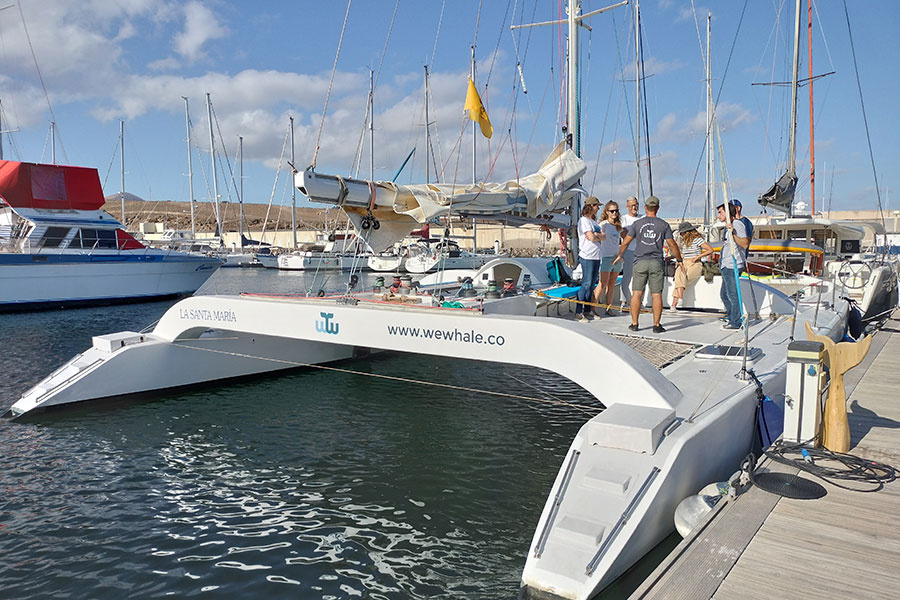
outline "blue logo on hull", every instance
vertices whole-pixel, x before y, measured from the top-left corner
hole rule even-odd
[[[330,321],[334,317],[334,313],[319,313],[324,320],[316,320],[316,328],[317,332],[337,335],[339,331],[339,324]]]

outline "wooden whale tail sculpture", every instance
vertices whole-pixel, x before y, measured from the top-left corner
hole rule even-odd
[[[871,336],[866,336],[857,342],[834,342],[831,338],[814,333],[810,324],[806,322],[807,336],[809,340],[823,343],[825,347],[825,363],[829,370],[831,381],[824,411],[823,430],[819,438],[823,446],[832,451],[844,453],[850,449],[850,436],[846,405],[846,395],[843,379],[843,374],[856,366],[865,358],[871,344]]]

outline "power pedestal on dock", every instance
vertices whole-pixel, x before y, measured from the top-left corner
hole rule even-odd
[[[819,444],[817,440],[822,418],[822,395],[826,380],[823,366],[825,351],[824,345],[820,342],[812,341],[793,341],[788,345],[787,362],[787,373],[783,438],[786,443],[811,443],[815,440]]]

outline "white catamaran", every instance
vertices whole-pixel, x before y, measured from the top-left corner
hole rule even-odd
[[[150,392],[163,393],[190,386],[367,356],[371,350],[389,350],[541,367],[568,378],[599,399],[607,408],[582,426],[565,457],[537,524],[521,578],[524,591],[564,598],[587,598],[600,591],[672,531],[675,507],[682,499],[734,472],[750,448],[761,397],[784,398],[787,342],[808,323],[816,333],[839,339],[844,336],[848,304],[833,292],[794,299],[757,281],[740,281],[745,327],[737,331],[723,331],[715,318],[722,309],[717,282],[700,281],[695,292],[667,322],[668,332],[629,331],[627,319],[599,319],[584,325],[569,318],[569,302],[528,288],[536,270],[512,258],[497,258],[472,274],[478,282],[462,280],[454,292],[422,293],[407,279],[373,290],[355,290],[353,277],[345,293],[322,297],[253,294],[191,297],[172,306],[151,331],[96,335],[91,348],[73,358],[27,392],[13,405],[8,416],[19,418],[60,405]],[[375,250],[385,249],[430,219],[459,211],[468,215],[566,223],[580,212],[579,181],[586,168],[578,153],[580,132],[576,110],[578,27],[592,13],[580,14],[580,2],[572,1],[568,7],[570,147],[560,144],[533,175],[500,184],[408,186],[322,174],[310,167],[295,174],[295,185],[313,201],[342,206],[364,240]]]

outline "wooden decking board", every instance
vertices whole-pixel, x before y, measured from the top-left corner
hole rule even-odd
[[[706,526],[702,534],[681,543],[672,554],[678,557],[665,561],[631,598],[664,599],[762,600],[808,598],[827,600],[873,600],[900,596],[900,482],[893,482],[877,493],[847,491],[825,483],[828,494],[819,500],[804,501],[778,498],[754,488],[722,508]],[[872,351],[848,385],[851,435],[851,454],[885,462],[900,469],[900,336],[899,321],[893,318],[873,342]],[[729,555],[735,562],[727,565]],[[778,465],[773,470],[788,468]],[[763,510],[767,502],[771,510]]]

